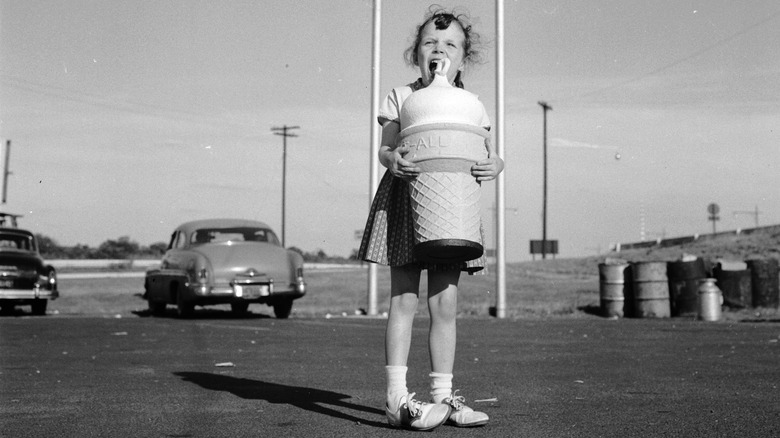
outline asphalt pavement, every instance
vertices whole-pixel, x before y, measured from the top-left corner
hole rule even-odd
[[[279,320],[256,314],[241,319],[204,314],[190,320],[136,315],[119,318],[56,316],[33,317],[23,316],[0,317],[0,437],[247,437],[252,436],[377,437],[425,433],[390,429],[384,420],[383,319],[361,317]],[[442,426],[430,433],[440,436],[499,437],[775,437],[780,435],[780,322],[701,322],[688,319],[630,319],[612,320],[592,316],[533,320],[461,319],[454,384],[470,405],[492,417],[488,425],[473,430]],[[428,394],[427,317],[416,320],[408,379],[409,389],[424,398]]]

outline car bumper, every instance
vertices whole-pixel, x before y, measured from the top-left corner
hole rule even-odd
[[[60,296],[57,290],[39,289],[0,289],[0,299],[28,300],[33,299],[50,299],[54,300]]]
[[[198,285],[189,285],[189,294],[188,300],[197,303],[204,303],[213,304],[237,302],[260,303],[272,303],[278,300],[296,299],[304,296],[306,292],[306,284],[304,282],[289,285],[283,289],[280,289],[279,285],[271,283],[255,284],[237,284],[226,286],[217,286],[213,287]]]

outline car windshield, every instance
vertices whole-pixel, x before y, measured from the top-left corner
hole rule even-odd
[[[35,247],[32,236],[14,233],[0,233],[0,250],[7,249],[12,249],[34,251]]]
[[[277,245],[281,245],[278,239],[271,229],[250,227],[237,227],[233,228],[214,228],[200,229],[193,233],[189,241],[193,244],[249,241],[256,242],[265,242]]]

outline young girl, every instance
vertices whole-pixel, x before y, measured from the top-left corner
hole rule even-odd
[[[386,413],[388,422],[393,426],[419,430],[433,429],[447,421],[459,427],[481,426],[488,422],[488,416],[466,406],[464,398],[451,390],[456,344],[457,289],[461,270],[471,273],[484,269],[485,257],[460,264],[442,265],[418,262],[413,256],[414,234],[408,184],[421,173],[419,167],[401,157],[405,150],[396,147],[396,138],[400,131],[399,115],[404,100],[414,92],[428,86],[433,79],[435,62],[448,58],[450,67],[446,74],[450,83],[463,89],[461,75],[465,66],[476,62],[477,52],[473,47],[479,37],[471,29],[466,17],[432,7],[417,30],[415,43],[404,52],[407,62],[419,69],[421,77],[409,85],[393,89],[380,106],[378,121],[383,126],[379,160],[387,169],[376,194],[369,216],[359,254],[360,259],[391,266],[391,299],[385,339],[387,387]],[[418,303],[421,269],[428,269],[428,304],[430,316],[429,349],[432,370],[430,374],[432,403],[418,401],[406,386],[407,361],[410,349],[413,323]],[[504,163],[487,140],[488,158],[475,164],[470,171],[478,181],[493,180],[503,169]],[[489,130],[490,124],[485,112],[482,126]]]

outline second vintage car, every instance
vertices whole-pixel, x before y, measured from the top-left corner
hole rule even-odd
[[[240,314],[246,312],[251,303],[260,303],[272,306],[276,318],[287,318],[290,314],[294,300],[305,295],[306,289],[303,274],[303,258],[299,253],[283,248],[274,232],[263,222],[241,219],[207,219],[184,223],[174,230],[160,267],[146,272],[144,297],[152,314],[162,314],[168,304],[175,305],[179,315],[183,317],[191,316],[195,306],[230,304],[232,312]]]
[[[48,301],[58,298],[57,279],[55,268],[45,263],[39,252],[37,240],[34,234],[29,231],[17,228],[16,221],[17,215],[0,212],[0,312],[7,314],[13,312],[15,305],[30,305],[33,315],[45,315]]]

